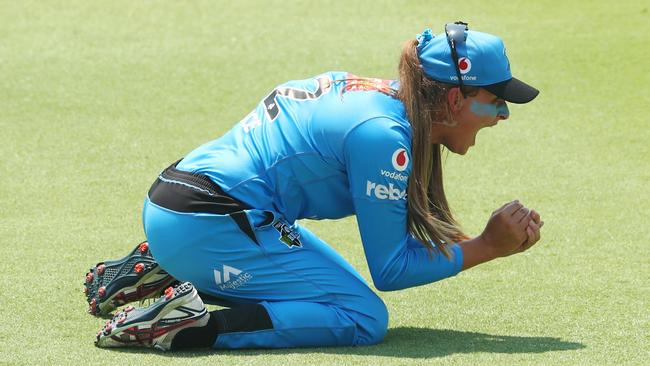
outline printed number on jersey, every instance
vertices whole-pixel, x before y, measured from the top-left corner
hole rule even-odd
[[[278,105],[278,98],[286,98],[300,101],[311,100],[315,100],[319,98],[330,91],[332,86],[332,80],[327,77],[321,77],[316,80],[318,85],[316,91],[312,92],[302,89],[290,87],[279,87],[273,90],[268,96],[263,99],[262,103],[264,106],[265,114],[269,121],[272,122],[278,117],[281,111]],[[262,123],[255,110],[253,111],[242,120],[241,123],[245,132],[248,132]]]

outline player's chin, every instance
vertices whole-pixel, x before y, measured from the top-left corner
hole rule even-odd
[[[468,144],[460,146],[455,146],[445,145],[446,148],[452,152],[456,154],[463,155],[465,155],[468,151],[471,146],[473,146],[473,144],[471,145]]]

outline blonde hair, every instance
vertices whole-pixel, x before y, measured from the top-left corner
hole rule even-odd
[[[455,86],[431,80],[424,75],[416,50],[417,40],[406,41],[401,54],[399,65],[399,75],[400,87],[396,95],[403,104],[412,129],[412,170],[408,180],[407,199],[408,210],[407,225],[412,235],[431,251],[433,247],[432,242],[449,258],[450,254],[447,246],[453,242],[463,240],[468,238],[452,215],[444,192],[442,168],[442,147],[438,144],[432,144],[430,140],[432,123],[452,120],[446,102],[448,91]],[[466,94],[478,93],[478,88],[464,87]]]

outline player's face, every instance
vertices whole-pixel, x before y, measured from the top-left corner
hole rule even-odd
[[[465,98],[457,91],[460,102],[450,107],[451,113],[456,125],[448,129],[448,132],[442,142],[448,149],[455,153],[463,155],[467,152],[469,148],[475,144],[477,134],[482,128],[495,126],[500,121],[508,118],[509,112],[505,101],[499,98],[490,92],[481,88],[477,95]]]

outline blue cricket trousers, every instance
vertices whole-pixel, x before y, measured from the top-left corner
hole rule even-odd
[[[200,292],[223,299],[233,304],[254,303],[263,305],[270,317],[274,328],[255,331],[226,333],[219,335],[213,347],[221,349],[308,347],[366,345],[381,342],[387,330],[388,313],[385,305],[350,264],[327,244],[305,228],[298,225],[290,226],[278,216],[269,221],[269,212],[253,209],[243,211],[254,235],[246,234],[230,216],[210,213],[178,212],[161,206],[146,198],[143,212],[144,229],[153,255],[162,267],[180,281],[190,281]]]

